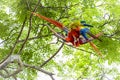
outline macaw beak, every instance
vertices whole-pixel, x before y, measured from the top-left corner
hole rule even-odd
[[[85,23],[81,25],[85,26],[92,27],[93,27],[93,26]]]

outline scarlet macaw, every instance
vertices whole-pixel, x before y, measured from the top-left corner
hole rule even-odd
[[[101,33],[96,35],[95,37],[94,35],[90,33],[88,28],[83,28],[83,26],[87,26],[92,27],[92,26],[85,23],[85,21],[81,21],[81,24],[77,22],[78,23],[73,23],[69,26],[72,26],[70,27],[70,31],[69,32],[67,28],[63,26],[63,24],[50,18],[48,18],[40,14],[38,14],[34,12],[31,13],[35,15],[36,15],[36,16],[49,22],[56,26],[67,33],[67,37],[65,38],[62,37],[63,40],[64,38],[64,41],[72,43],[74,47],[75,46],[78,47],[79,45],[84,44],[88,42],[90,43],[90,44],[96,52],[100,55],[101,55],[101,52],[97,49],[96,45],[91,42],[91,40],[95,39],[99,39],[98,38],[101,34]],[[90,36],[93,36],[90,38],[89,39],[86,35],[87,32]],[[81,38],[80,35],[81,35],[86,39]]]

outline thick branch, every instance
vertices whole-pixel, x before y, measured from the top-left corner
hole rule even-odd
[[[15,60],[18,60],[20,58],[19,55],[12,55],[8,57],[4,62],[0,64],[0,70],[6,67],[7,65]]]
[[[18,65],[18,69],[12,73],[11,74],[7,73],[7,75],[6,75],[2,73],[0,73],[1,76],[5,78],[7,78],[13,76],[14,76],[20,72],[23,68],[23,64],[19,55],[12,55],[5,60],[7,61],[5,61],[1,64],[0,65],[0,69],[3,69],[4,70],[8,64],[13,62],[14,61],[18,61],[16,62],[20,65]],[[7,71],[6,70],[6,72],[7,72]]]
[[[53,77],[54,74],[50,72],[44,70],[37,66],[33,66],[26,64],[23,65],[26,67],[27,67],[35,69],[44,73],[45,74],[49,75],[50,76],[52,80],[55,80]]]
[[[55,80],[53,76],[52,75],[50,76],[52,80]]]
[[[8,75],[10,75],[8,71],[6,69],[2,69],[8,74],[6,75],[0,72],[0,74],[3,78],[7,78]],[[16,80],[17,80],[16,76],[15,75],[11,76]]]

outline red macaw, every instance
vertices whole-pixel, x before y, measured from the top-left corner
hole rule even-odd
[[[80,35],[79,28],[75,28],[77,29],[73,29],[68,32],[68,34],[67,38],[62,37],[62,39],[63,39],[67,42],[69,42],[73,44],[73,46],[76,46],[77,47],[82,44],[89,42],[90,44],[97,53],[101,56],[102,56],[101,53],[93,42],[91,42],[91,40],[95,39],[91,37],[91,39],[85,42],[84,43],[80,37],[79,38]],[[38,14],[34,12],[31,13],[35,15],[36,15],[36,16],[49,22],[61,29],[63,30],[67,29],[63,26],[63,24],[50,18],[48,18],[40,14]],[[98,37],[103,33],[100,33],[95,36]],[[55,34],[56,32],[52,30]],[[51,28],[50,27],[50,29],[51,29]],[[75,40],[75,38],[76,38],[76,39]]]

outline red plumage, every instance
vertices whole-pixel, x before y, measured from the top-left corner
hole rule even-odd
[[[72,29],[68,34],[67,38],[65,38],[66,42],[70,42],[75,46],[77,47],[81,44],[83,44],[81,38],[80,40],[80,35],[79,28],[75,28],[77,29]]]
[[[65,28],[64,27],[61,23],[50,18],[48,18],[39,14],[32,12],[32,13],[40,18],[41,18],[47,21],[60,28],[61,29]]]
[[[82,41],[81,37],[80,39],[80,31],[79,33],[80,29],[81,28],[75,28],[77,29],[72,29],[72,30],[68,32],[68,34],[67,38],[63,38],[62,36],[62,40],[63,39],[67,42],[69,42],[73,44],[73,45],[77,47],[82,44],[84,44]],[[40,18],[41,18],[49,22],[63,30],[64,28],[63,24],[61,24],[61,23],[50,18],[48,18],[39,14],[33,12],[31,13],[39,17]],[[90,41],[88,41],[93,48],[98,54],[102,56],[101,53],[97,48],[95,44]],[[97,35],[95,36],[98,37],[102,34],[101,33]],[[56,32],[52,30],[55,34]]]

